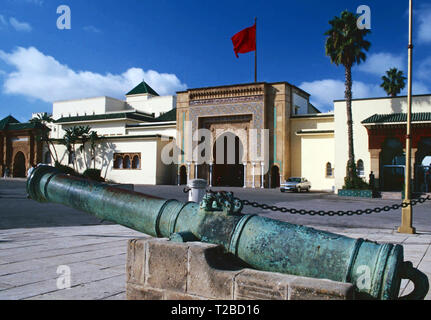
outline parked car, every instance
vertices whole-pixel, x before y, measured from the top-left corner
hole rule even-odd
[[[288,180],[281,184],[280,188],[281,192],[290,191],[294,191],[298,192],[305,191],[309,192],[311,188],[311,184],[307,179],[298,177],[292,177],[288,179]]]

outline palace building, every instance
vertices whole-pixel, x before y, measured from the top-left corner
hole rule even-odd
[[[378,191],[401,191],[404,183],[405,154],[407,110],[407,97],[401,96],[399,97],[391,97],[364,99],[355,99],[352,103],[352,108],[354,140],[354,149],[358,170],[361,176],[368,180],[369,175],[372,171],[376,179]],[[411,158],[412,162],[413,192],[431,192],[430,170],[431,150],[431,95],[415,95],[412,99],[412,149]],[[348,157],[347,152],[346,112],[345,101],[334,101],[335,119],[335,166],[340,171],[335,176],[335,189],[341,189],[344,183],[345,169]]]
[[[322,113],[310,103],[310,94],[287,82],[263,82],[189,89],[170,96],[161,96],[143,81],[128,93],[125,100],[103,97],[55,102],[53,106],[53,123],[47,123],[58,160],[82,172],[89,167],[101,169],[103,177],[111,182],[142,184],[186,184],[190,179],[205,178],[211,186],[232,186],[250,188],[275,188],[290,177],[303,177],[311,182],[312,190],[335,192],[343,187],[348,154],[346,108],[345,100],[334,101],[334,112]],[[400,191],[403,185],[407,97],[385,97],[368,99],[354,99],[352,103],[355,158],[359,175],[368,181],[370,174],[374,175],[377,189],[384,191]],[[430,190],[431,140],[431,95],[413,96],[413,174],[415,191],[426,192]],[[47,146],[41,147],[35,141],[36,130],[9,118],[0,122],[9,124],[9,131],[0,128],[2,165],[14,168],[14,158],[26,141],[29,148],[22,151],[26,168],[33,162],[53,163]],[[72,156],[61,142],[67,129],[76,126],[89,126],[99,134],[96,156],[93,160],[88,144],[81,149],[78,143]],[[199,129],[205,129],[208,135],[195,137]],[[206,143],[207,148],[203,151],[197,147]],[[167,153],[173,161],[165,162]]]
[[[159,96],[147,83],[143,82],[126,94],[126,100],[120,100],[108,97],[100,97],[54,102],[52,116],[55,122],[46,124],[51,130],[51,138],[54,143],[55,150],[45,151],[45,155],[57,154],[60,164],[72,166],[79,172],[83,172],[89,168],[101,169],[102,177],[109,181],[120,183],[147,184],[175,184],[175,168],[173,164],[165,164],[161,159],[161,150],[168,144],[172,142],[176,134],[176,114],[175,110],[176,96]],[[99,139],[95,151],[95,160],[91,156],[90,144],[87,144],[82,150],[78,142],[72,155],[61,142],[67,129],[78,126],[88,126],[99,135]],[[50,159],[48,163],[55,159]]]

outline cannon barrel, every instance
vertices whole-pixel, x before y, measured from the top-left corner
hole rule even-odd
[[[380,244],[362,239],[355,239],[302,226],[254,215],[241,214],[242,203],[231,194],[217,193],[208,193],[200,204],[191,202],[185,203],[175,200],[167,200],[131,191],[119,189],[103,184],[67,175],[50,166],[38,166],[31,174],[27,182],[27,191],[30,197],[36,201],[57,203],[90,213],[101,219],[119,224],[155,237],[169,238],[173,241],[199,241],[222,245],[226,251],[234,255],[255,269],[330,280],[355,284],[356,297],[371,299],[398,299],[401,279],[411,279],[416,287],[405,299],[423,299],[428,291],[428,278],[409,262],[403,262],[403,249],[402,245]]]

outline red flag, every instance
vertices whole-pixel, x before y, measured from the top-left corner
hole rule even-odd
[[[256,51],[256,23],[251,27],[249,27],[235,34],[231,39],[233,43],[234,47],[234,51],[237,58],[239,58],[238,53],[245,53],[253,51]]]

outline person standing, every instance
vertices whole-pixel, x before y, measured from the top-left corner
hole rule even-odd
[[[9,168],[7,165],[5,168],[4,175],[4,179],[8,178],[10,173]]]
[[[375,176],[372,170],[369,176],[369,184],[372,190],[376,189],[375,188]]]
[[[27,173],[27,178],[30,177],[31,174],[35,168],[35,166],[33,163],[28,170]]]

